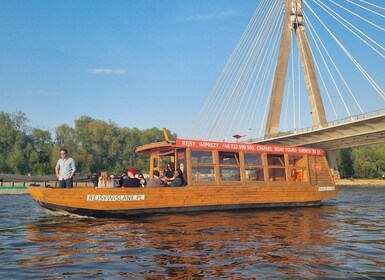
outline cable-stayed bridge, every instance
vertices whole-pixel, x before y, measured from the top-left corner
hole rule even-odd
[[[353,147],[371,144],[381,143],[385,143],[385,109],[384,109],[328,123],[326,127],[313,127],[305,128],[293,131],[288,131],[284,133],[278,133],[270,137],[265,137],[258,139],[254,139],[253,142],[274,144],[279,145],[302,146],[318,147],[328,151],[344,148]]]
[[[276,143],[286,145],[322,147],[326,150],[385,142],[385,4],[379,0],[348,0],[344,1],[330,0],[260,0],[256,10],[201,110],[191,132],[194,137],[217,140],[230,140],[235,134],[244,141]]]

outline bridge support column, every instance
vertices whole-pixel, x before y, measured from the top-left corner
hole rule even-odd
[[[269,135],[278,133],[282,107],[282,101],[285,85],[292,39],[296,38],[298,45],[301,62],[311,110],[312,121],[314,126],[323,127],[327,127],[327,121],[321,96],[315,69],[311,50],[306,33],[302,7],[302,0],[285,0],[285,14],[277,65],[276,67],[274,79],[266,125],[265,135]],[[292,36],[295,31],[295,37]]]
[[[338,168],[336,150],[328,150],[330,151],[326,151],[326,157],[335,179],[339,179],[340,178]]]
[[[285,8],[284,23],[282,31],[279,54],[277,64],[275,71],[273,86],[271,95],[269,108],[266,125],[265,134],[268,135],[278,133],[281,113],[282,107],[282,102],[284,91],[288,65],[289,57],[291,48],[292,30],[292,24],[290,20],[290,4],[288,0],[285,0]]]

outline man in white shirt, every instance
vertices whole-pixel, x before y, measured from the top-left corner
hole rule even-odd
[[[73,186],[73,176],[75,175],[76,169],[75,162],[72,158],[68,156],[68,151],[65,149],[61,149],[60,152],[60,158],[57,163],[55,169],[59,182],[59,187],[62,188],[72,188]]]

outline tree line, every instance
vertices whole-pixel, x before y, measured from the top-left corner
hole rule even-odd
[[[0,112],[0,173],[23,175],[29,174],[36,175],[52,175],[59,156],[60,149],[64,148],[69,151],[69,155],[75,159],[77,167],[77,173],[86,174],[93,174],[105,169],[114,174],[119,174],[131,167],[135,167],[140,172],[148,172],[149,166],[149,156],[135,153],[136,147],[145,144],[164,140],[164,135],[162,130],[154,127],[142,130],[135,128],[119,127],[115,123],[97,120],[87,116],[82,116],[74,121],[76,126],[72,127],[67,124],[63,124],[55,128],[53,134],[48,130],[33,128],[28,125],[29,120],[24,113],[19,111],[15,113]],[[170,138],[176,138],[176,134],[169,132]]]
[[[149,156],[135,153],[136,146],[164,140],[163,130],[154,127],[142,130],[135,128],[119,127],[115,123],[97,120],[87,116],[82,116],[74,121],[76,126],[72,127],[67,124],[59,125],[52,134],[49,130],[33,128],[28,125],[29,121],[23,112],[8,113],[0,111],[0,173],[23,175],[29,174],[36,175],[50,175],[54,173],[54,167],[59,157],[60,149],[65,148],[69,150],[69,154],[76,160],[78,173],[86,174],[95,173],[105,169],[114,174],[120,174],[130,167],[134,167],[143,173],[147,173],[149,168]],[[385,173],[385,143],[373,145],[337,150],[337,161],[340,174],[342,178],[352,177],[357,178],[381,178]],[[168,131],[171,138],[175,139],[177,135]]]
[[[337,162],[339,171],[342,178],[359,178],[376,179],[385,178],[385,144],[376,144],[372,145],[368,145],[359,147],[342,149],[337,151]]]

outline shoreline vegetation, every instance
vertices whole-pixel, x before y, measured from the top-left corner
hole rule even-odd
[[[385,180],[379,179],[338,179],[340,180],[336,180],[335,182],[337,186],[344,186],[361,187],[365,187],[376,186],[381,187],[381,186],[385,187]]]
[[[69,148],[69,153],[76,162],[78,174],[87,174],[96,173],[102,170],[107,170],[113,174],[120,174],[133,166],[143,174],[148,168],[150,159],[146,155],[136,153],[136,148],[146,144],[163,141],[167,138],[173,140],[177,139],[177,134],[170,131],[154,127],[141,130],[135,127],[121,127],[110,121],[99,120],[86,116],[82,116],[75,120],[73,126],[62,124],[56,127],[54,132],[29,126],[26,114],[20,111],[12,113],[0,111],[0,129],[2,136],[0,145],[1,173],[30,175],[42,174],[54,175],[54,168],[59,157],[59,151],[63,148]],[[336,150],[336,160],[340,176],[344,178],[351,176],[358,178],[376,178],[381,179],[385,172],[384,162],[385,154],[385,143],[368,145]]]

